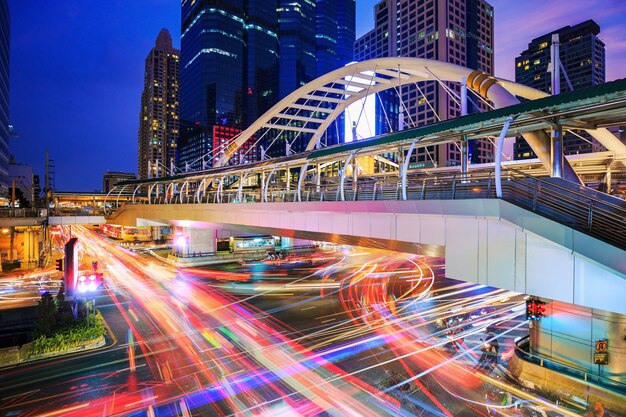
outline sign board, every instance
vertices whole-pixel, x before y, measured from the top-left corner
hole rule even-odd
[[[608,365],[608,352],[605,352],[601,353],[594,353],[594,364],[601,365]]]
[[[594,364],[601,365],[608,365],[608,340],[599,340],[595,342]]]
[[[65,299],[67,301],[73,301],[75,298],[75,290],[78,277],[78,259],[77,246],[78,238],[72,238],[65,244],[65,260],[64,277]]]
[[[595,342],[595,353],[603,353],[607,352],[608,348],[608,342],[605,340],[599,340]]]

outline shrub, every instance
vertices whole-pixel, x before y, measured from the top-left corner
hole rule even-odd
[[[89,326],[87,316],[73,323],[68,323],[62,326],[56,328],[48,334],[40,334],[33,342],[29,354],[32,355],[39,355],[58,351],[60,352],[75,348],[88,343],[97,338],[104,335],[106,331],[103,320],[99,314],[89,314]]]

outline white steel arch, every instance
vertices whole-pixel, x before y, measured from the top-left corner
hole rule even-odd
[[[347,106],[369,95],[402,85],[425,81],[444,81],[459,82],[477,72],[467,68],[449,63],[418,58],[391,57],[353,63],[326,74],[310,82],[287,96],[264,114],[234,140],[214,166],[225,165],[239,147],[262,129],[270,129],[292,131],[301,134],[312,134],[306,150],[313,149],[317,140]],[[493,78],[481,75],[480,80],[475,86],[469,85],[478,93],[482,93],[481,85],[489,84],[482,95],[487,98],[487,90],[491,90],[488,98],[492,100],[500,99],[502,105],[514,104],[514,94],[529,99],[536,99],[548,95],[536,89],[501,79],[496,83]]]
[[[276,104],[233,140],[213,166],[217,167],[225,165],[244,143],[261,131],[293,132],[297,135],[310,135],[306,150],[313,149],[331,123],[351,104],[369,95],[403,85],[426,81],[433,81],[465,83],[471,89],[484,98],[493,102],[496,108],[504,107],[519,103],[517,96],[532,100],[548,96],[548,94],[533,88],[503,79],[497,79],[482,72],[446,62],[418,58],[396,57],[376,59],[354,63],[328,73],[312,81],[293,92]],[[543,131],[524,133],[525,138],[538,156],[546,168],[550,168],[550,137]],[[605,129],[588,130],[606,149],[626,153],[626,146]],[[576,177],[572,168],[566,164],[566,171]]]

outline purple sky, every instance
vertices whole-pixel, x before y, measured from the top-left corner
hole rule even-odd
[[[51,158],[56,160],[57,190],[100,190],[103,171],[108,170],[135,171],[140,100],[143,81],[144,61],[160,29],[166,26],[172,33],[175,44],[179,44],[180,0],[112,0],[98,4],[83,0],[9,0],[11,19],[11,119],[21,137],[11,143],[11,150],[20,162],[32,163],[43,179],[45,148],[50,149]],[[491,0],[495,8],[496,28],[496,75],[512,79],[514,57],[518,55],[532,38],[565,25],[572,25],[593,17],[601,27],[601,38],[606,42],[607,60],[607,81],[626,76],[626,24],[626,2],[615,0],[592,0],[582,1],[560,0]],[[357,0],[357,37],[373,27],[373,6],[377,0]]]

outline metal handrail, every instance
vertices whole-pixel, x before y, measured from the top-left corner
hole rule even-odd
[[[551,369],[560,373],[564,373],[577,378],[585,382],[592,382],[598,385],[616,390],[622,394],[626,394],[626,384],[588,371],[565,364],[536,353],[531,353],[523,347],[529,345],[529,336],[527,335],[522,338],[515,341],[515,354],[521,359],[535,364],[548,369]]]
[[[550,179],[536,177],[513,169],[503,171],[503,200],[575,229],[621,248],[626,248],[626,203],[622,206],[605,200],[610,199],[608,195],[602,200],[593,194],[599,193],[591,189],[582,191],[561,185]],[[407,199],[413,200],[496,198],[493,183],[494,178],[492,170],[476,170],[460,176],[456,174],[439,174],[409,173],[407,177],[406,190]],[[390,176],[384,177],[360,177],[355,184],[348,179],[344,185],[344,199],[348,201],[397,200],[402,198],[400,177]],[[339,201],[341,197],[341,183],[328,177],[325,184],[303,183],[301,193],[303,201]],[[297,189],[286,190],[272,183],[268,192],[268,202],[286,202],[297,201]],[[244,202],[262,202],[260,190],[249,189],[245,193]],[[239,202],[237,192],[223,189],[221,203]],[[216,202],[216,191],[210,190],[203,194],[201,202]],[[178,204],[180,199],[170,199],[169,204]],[[154,199],[157,204],[163,202],[163,196]]]

